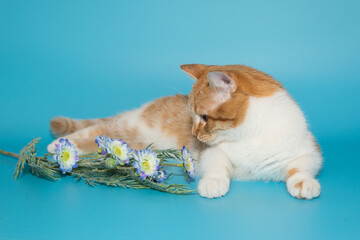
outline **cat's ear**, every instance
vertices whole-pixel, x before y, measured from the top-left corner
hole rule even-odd
[[[196,80],[202,75],[207,68],[209,66],[202,64],[184,64],[186,65],[181,65],[180,68],[185,72],[190,75],[190,76]]]
[[[210,72],[207,74],[207,78],[209,83],[210,88],[217,90],[220,90],[230,92],[234,92],[236,88],[236,85],[234,79],[233,79],[225,73],[217,71],[213,71],[215,72]]]

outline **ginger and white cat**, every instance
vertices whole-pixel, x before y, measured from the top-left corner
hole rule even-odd
[[[187,147],[198,161],[196,166],[197,172],[201,177],[198,186],[198,191],[201,196],[209,198],[221,197],[229,191],[230,179],[247,180],[286,181],[287,189],[292,196],[305,199],[311,199],[320,195],[320,185],[315,178],[321,167],[322,159],[320,149],[308,128],[303,113],[279,82],[264,73],[249,67],[241,65],[230,65],[222,66],[194,64],[180,66],[183,70],[196,80],[192,90],[188,96],[179,95],[158,99],[135,110],[126,112],[110,118],[89,120],[77,120],[61,117],[53,118],[50,124],[54,135],[67,138],[82,152],[94,151],[97,147],[94,141],[95,137],[101,134],[113,138],[123,138],[132,148],[141,149],[152,143],[154,147],[159,149]],[[54,151],[56,140],[47,147],[50,152]]]

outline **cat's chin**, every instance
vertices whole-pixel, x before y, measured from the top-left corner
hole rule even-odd
[[[217,144],[217,142],[213,141],[209,142],[205,142],[205,144],[211,147],[218,145]]]
[[[214,146],[218,144],[216,140],[215,142],[215,139],[207,140],[199,139],[198,137],[198,140],[206,145],[210,146],[210,147]]]

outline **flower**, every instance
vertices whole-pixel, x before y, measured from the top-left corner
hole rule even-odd
[[[106,147],[105,151],[110,154],[116,159],[118,164],[122,165],[127,164],[129,164],[129,159],[130,149],[128,145],[120,139],[119,140],[115,139],[111,139],[107,137],[106,138]]]
[[[158,173],[160,161],[157,157],[157,154],[154,152],[152,152],[151,148],[147,148],[140,151],[135,151],[134,157],[135,161],[134,161],[133,165],[136,169],[138,175],[140,175],[140,177],[143,181],[147,177],[152,177],[157,175]]]
[[[186,178],[188,182],[195,179],[195,171],[194,162],[190,153],[188,149],[184,146],[180,152],[180,155],[183,161],[184,166],[184,170],[186,174]]]
[[[105,138],[101,135],[98,137],[96,137],[95,142],[96,143],[97,143],[99,148],[99,152],[103,155],[107,154],[106,153],[105,148],[106,150],[106,143]]]
[[[53,156],[53,159],[58,162],[60,171],[64,174],[67,172],[69,173],[73,170],[72,169],[77,167],[78,166],[77,162],[79,161],[78,152],[76,151],[76,147],[67,139],[62,139],[61,137],[58,144],[55,144],[56,148],[55,151],[56,155]]]
[[[159,170],[158,173],[155,178],[156,182],[160,183],[164,182],[167,178],[167,175],[165,170]]]
[[[131,151],[128,145],[120,139],[112,139],[108,137],[104,138],[101,134],[100,136],[96,138],[95,142],[99,145],[99,149],[102,155],[111,154],[118,164],[122,165],[127,164],[129,164],[129,155]]]

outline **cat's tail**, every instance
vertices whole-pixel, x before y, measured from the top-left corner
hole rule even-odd
[[[66,117],[54,117],[50,122],[50,127],[52,134],[56,137],[61,137],[70,134],[87,127],[103,122],[109,121],[111,118],[88,119],[81,120],[79,119],[73,119]]]

